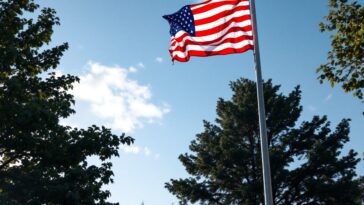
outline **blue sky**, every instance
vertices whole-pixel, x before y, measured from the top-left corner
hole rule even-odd
[[[177,200],[163,188],[168,179],[187,177],[186,173],[177,158],[179,154],[187,152],[189,143],[202,128],[202,119],[214,121],[216,101],[220,97],[230,99],[229,82],[242,77],[254,80],[255,76],[252,52],[207,58],[192,58],[189,63],[171,63],[168,52],[169,42],[169,26],[160,16],[174,12],[184,5],[197,2],[192,0],[146,0],[132,1],[118,0],[98,1],[94,0],[60,1],[40,1],[43,6],[49,6],[55,8],[61,20],[61,26],[56,28],[52,45],[69,42],[70,48],[65,54],[59,67],[59,72],[78,75],[81,79],[81,85],[76,86],[75,90],[77,115],[62,122],[80,127],[92,124],[106,125],[113,128],[114,132],[119,134],[125,131],[136,139],[136,144],[129,148],[122,148],[120,158],[113,159],[115,178],[115,183],[108,187],[112,194],[111,201],[118,202],[122,205],[139,205],[143,201],[148,205],[164,205],[177,204]],[[326,1],[309,0],[303,1],[284,0],[280,1],[256,1],[263,75],[265,79],[272,78],[275,84],[282,84],[282,93],[289,93],[296,85],[300,84],[303,92],[302,104],[304,109],[300,120],[310,120],[313,115],[327,115],[334,126],[343,118],[351,118],[351,140],[344,149],[354,149],[359,152],[364,152],[364,141],[362,135],[364,120],[362,114],[363,104],[337,87],[333,89],[327,84],[320,85],[315,70],[320,64],[325,62],[326,54],[330,47],[328,34],[320,34],[318,24],[327,12]],[[362,162],[358,167],[358,172],[364,175],[364,167]]]

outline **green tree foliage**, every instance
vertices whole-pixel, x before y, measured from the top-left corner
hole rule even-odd
[[[345,143],[349,141],[349,119],[344,119],[338,124],[335,130],[331,130],[326,117],[315,116],[311,121],[305,121],[299,126],[295,125],[303,108],[300,106],[301,92],[298,86],[286,96],[279,92],[279,86],[272,85],[271,81],[266,81],[264,85],[268,135],[272,174],[274,201],[276,205],[331,205],[335,204],[346,205],[355,205],[360,192],[356,177],[355,168],[359,160],[356,153],[351,149],[345,156],[341,151]],[[179,199],[181,204],[196,203],[214,205],[258,205],[263,204],[263,195],[260,146],[255,82],[245,79],[241,79],[230,84],[234,94],[231,100],[220,99],[217,104],[217,116],[216,123],[204,122],[204,131],[196,135],[197,139],[192,141],[189,148],[191,152],[180,155],[179,158],[191,177],[183,179],[172,179],[165,187]]]
[[[67,92],[72,88],[72,84],[78,81],[77,76],[65,75],[58,77],[52,71],[58,64],[63,53],[68,47],[67,43],[51,48],[47,48],[51,40],[54,26],[59,24],[59,20],[55,15],[55,11],[50,8],[44,8],[40,10],[38,5],[31,0],[0,0],[0,204],[5,205],[43,204],[54,205],[96,204],[101,205],[111,204],[106,201],[110,195],[109,191],[102,189],[102,186],[113,182],[110,158],[118,155],[118,147],[122,144],[132,144],[133,139],[124,135],[120,136],[112,134],[108,128],[93,126],[86,129],[78,129],[60,125],[60,119],[66,118],[75,112],[71,107],[74,102],[73,97]],[[88,164],[86,159],[91,156],[99,157],[101,163],[97,166]]]
[[[326,22],[320,22],[321,32],[325,32],[326,31],[332,33],[331,38],[331,44],[332,48],[327,57],[327,63],[320,66],[316,71],[320,74],[319,78],[321,83],[325,80],[328,80],[333,87],[336,83],[341,84],[345,92],[353,92],[354,96],[363,100],[364,78],[364,7],[356,1],[342,0],[329,0],[329,4],[330,10],[328,16],[325,17]]]
[[[359,180],[360,187],[361,193],[361,194],[358,200],[360,204],[361,201],[361,204],[364,204],[364,176],[362,176]]]

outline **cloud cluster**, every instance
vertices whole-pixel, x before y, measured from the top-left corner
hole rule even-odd
[[[147,157],[153,157],[154,159],[158,159],[160,158],[160,154],[152,152],[150,148],[146,147],[141,147],[133,145],[131,146],[124,146],[121,148],[124,153],[129,154],[134,154],[136,155],[141,154]]]
[[[87,72],[79,77],[80,79],[80,83],[76,84],[71,92],[75,96],[76,102],[80,102],[88,104],[90,109],[89,112],[94,117],[101,120],[116,130],[120,130],[124,132],[132,132],[135,128],[142,127],[144,122],[153,122],[162,119],[163,116],[170,111],[169,106],[167,105],[156,105],[151,102],[152,94],[149,86],[140,85],[137,81],[130,79],[129,74],[137,72],[137,68],[133,67],[128,68],[124,68],[117,66],[110,67],[98,63],[90,62],[87,67]],[[145,67],[141,62],[138,66],[139,68]],[[85,117],[92,117],[90,116],[82,116]]]
[[[156,60],[158,63],[162,63],[163,62],[163,58],[161,57],[157,57]]]
[[[138,65],[138,67],[143,68],[145,68],[145,65],[141,62],[139,62]]]

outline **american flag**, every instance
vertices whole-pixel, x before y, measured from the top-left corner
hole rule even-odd
[[[185,6],[175,13],[170,15],[162,16],[168,21],[170,25],[171,45],[169,50],[173,61],[177,60],[181,62],[188,62],[191,56],[204,56],[221,55],[235,53],[240,53],[254,48],[253,43],[253,36],[250,12],[249,0],[208,0],[203,3]]]

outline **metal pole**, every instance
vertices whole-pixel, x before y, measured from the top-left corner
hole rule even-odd
[[[262,165],[263,175],[264,187],[264,191],[265,205],[273,205],[273,200],[271,180],[270,167],[267,135],[266,124],[265,110],[263,90],[261,66],[260,55],[258,37],[257,22],[255,4],[255,0],[250,0],[251,4],[252,20],[253,29],[254,43],[254,53],[256,68],[256,72],[257,94],[258,105],[259,117],[260,137],[261,143]]]

